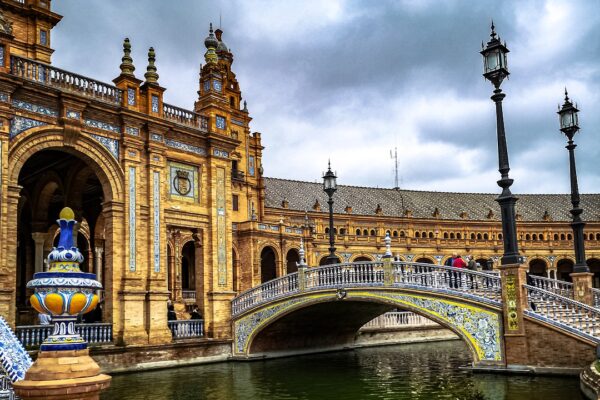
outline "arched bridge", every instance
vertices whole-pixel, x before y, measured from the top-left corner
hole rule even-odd
[[[241,294],[232,300],[232,318],[234,335],[233,354],[238,358],[338,348],[351,345],[359,328],[374,317],[395,308],[409,310],[435,321],[456,333],[469,346],[476,366],[505,367],[510,364],[550,367],[571,367],[585,364],[594,357],[594,347],[600,340],[600,310],[569,299],[569,286],[559,281],[540,278],[514,285],[514,279],[503,280],[499,272],[479,272],[442,266],[385,259],[379,262],[344,263],[312,268],[301,268],[296,272],[265,283]],[[510,299],[505,306],[502,297]],[[564,355],[564,351],[580,353]],[[555,348],[543,349],[551,344]],[[523,351],[528,353],[524,360]]]

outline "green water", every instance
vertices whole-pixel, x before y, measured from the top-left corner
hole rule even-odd
[[[240,400],[259,399],[279,400],[296,399],[308,400],[325,399],[396,399],[525,400],[582,400],[577,377],[538,377],[471,373],[458,368],[470,363],[470,356],[464,344],[458,341],[368,348],[351,351],[250,362],[233,362],[114,376],[111,387],[101,398],[114,400],[129,399],[149,400],[182,399]]]

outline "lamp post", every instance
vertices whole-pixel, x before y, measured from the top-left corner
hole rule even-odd
[[[485,47],[482,41],[482,54],[484,62],[484,71],[483,76],[493,84],[495,89],[491,98],[495,103],[496,111],[498,151],[500,179],[497,183],[502,189],[502,194],[495,200],[499,203],[501,210],[504,251],[502,261],[503,265],[522,263],[522,258],[519,253],[516,233],[515,208],[517,197],[512,194],[510,190],[513,181],[508,174],[510,169],[506,142],[502,106],[502,101],[505,96],[500,87],[502,82],[509,74],[507,66],[507,55],[509,51],[504,43],[502,44],[495,31],[494,24],[492,22],[490,39]]]
[[[331,169],[329,161],[328,164],[328,168],[327,172],[323,176],[323,188],[324,192],[328,195],[329,215],[329,239],[330,245],[329,250],[330,254],[327,258],[327,264],[332,264],[336,263],[338,259],[335,254],[336,249],[335,247],[334,234],[333,211],[333,194],[337,191],[336,176]]]
[[[568,140],[567,148],[569,152],[571,193],[571,201],[573,208],[569,211],[572,215],[572,220],[571,224],[574,236],[574,246],[576,262],[573,271],[575,273],[586,272],[590,272],[589,268],[586,263],[583,235],[583,231],[585,224],[581,219],[583,209],[579,206],[580,200],[578,185],[574,151],[576,147],[573,141],[573,137],[579,131],[578,120],[578,110],[570,100],[566,88],[565,91],[565,99],[564,103],[557,113],[559,113],[560,131],[564,133]]]

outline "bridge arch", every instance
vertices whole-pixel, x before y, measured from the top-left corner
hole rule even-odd
[[[425,294],[409,290],[349,288],[324,290],[302,294],[269,304],[234,318],[234,354],[239,357],[263,356],[267,353],[272,354],[282,351],[309,349],[315,350],[341,348],[352,344],[356,333],[361,326],[378,315],[396,308],[411,311],[430,319],[453,331],[469,346],[475,365],[501,365],[504,359],[501,330],[502,323],[501,310],[497,307],[478,303],[449,295]]]

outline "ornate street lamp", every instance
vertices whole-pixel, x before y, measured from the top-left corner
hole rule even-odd
[[[577,273],[582,272],[590,272],[585,260],[585,252],[583,236],[583,231],[585,224],[581,219],[583,209],[579,207],[580,199],[578,185],[574,151],[576,147],[573,141],[573,137],[579,131],[578,120],[578,110],[570,100],[566,88],[565,91],[565,101],[561,109],[559,105],[559,117],[560,129],[566,136],[569,144],[565,147],[569,150],[570,170],[571,194],[571,202],[573,207],[570,211],[572,215],[572,220],[571,224],[574,235],[574,246],[576,262],[574,266],[573,272]]]
[[[502,188],[502,192],[496,200],[500,206],[501,210],[504,250],[504,254],[502,258],[502,265],[519,264],[523,261],[518,250],[515,216],[515,204],[518,198],[512,194],[510,190],[513,180],[509,178],[509,163],[503,118],[502,103],[505,95],[500,88],[501,83],[509,74],[506,55],[509,51],[497,36],[493,22],[492,21],[490,39],[485,47],[482,41],[482,54],[484,62],[484,71],[483,76],[493,83],[495,89],[491,98],[496,103],[497,130],[499,169],[502,178],[496,183]]]
[[[336,176],[331,169],[329,160],[328,164],[328,168],[327,172],[323,176],[323,188],[324,192],[328,195],[329,215],[329,237],[330,245],[329,249],[330,253],[327,259],[327,264],[332,264],[337,263],[338,259],[335,254],[336,248],[335,249],[334,234],[333,209],[333,204],[334,204],[332,196],[337,190]]]

